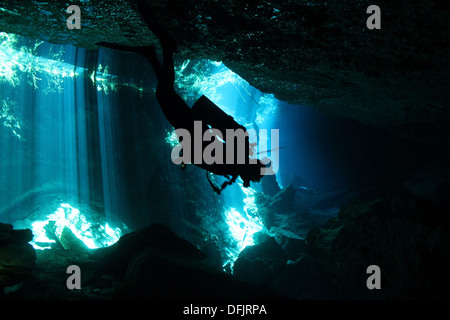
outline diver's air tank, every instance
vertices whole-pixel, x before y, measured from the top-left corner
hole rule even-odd
[[[196,120],[200,120],[209,125],[214,129],[218,129],[224,134],[226,133],[226,129],[234,129],[232,130],[241,129],[246,130],[246,128],[235,121],[233,117],[227,114],[222,110],[208,98],[206,96],[202,95],[195,103],[192,108],[192,111]]]

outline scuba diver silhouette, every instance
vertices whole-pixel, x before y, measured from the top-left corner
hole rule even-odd
[[[246,132],[245,127],[241,126],[230,116],[223,111],[204,95],[190,108],[174,89],[175,76],[173,56],[177,49],[177,44],[173,37],[166,31],[153,14],[150,7],[143,0],[137,0],[138,9],[147,26],[158,38],[163,51],[162,64],[157,57],[154,46],[144,46],[136,47],[104,42],[96,43],[98,45],[118,50],[138,53],[147,59],[152,66],[158,81],[156,92],[156,98],[166,118],[175,129],[185,129],[194,137],[194,125],[196,121],[201,121],[202,127],[202,134],[212,128],[217,129],[224,133],[228,129],[241,129]],[[216,163],[208,164],[204,162],[193,164],[211,173],[226,177],[227,181],[223,182],[220,188],[213,184],[207,175],[208,181],[215,192],[219,194],[225,187],[234,183],[240,175],[244,187],[249,187],[251,182],[259,182],[263,175],[261,171],[270,166],[257,159],[250,160],[250,147],[248,135],[245,139],[245,162],[229,164],[224,161],[220,164]],[[192,143],[191,156],[195,151],[195,147]],[[203,138],[200,150],[204,151]],[[236,150],[237,144],[233,143],[235,151],[243,151],[244,150]],[[186,163],[181,163],[181,169],[185,167]],[[226,158],[226,152],[222,152],[224,159]],[[236,160],[236,152],[233,156]],[[225,135],[222,140],[226,141]]]

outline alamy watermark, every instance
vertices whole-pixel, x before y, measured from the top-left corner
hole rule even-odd
[[[71,265],[67,267],[66,273],[71,275],[67,278],[66,285],[69,290],[77,289],[81,289],[81,270],[79,266],[77,265]]]
[[[278,172],[279,154],[279,129],[270,129],[270,147],[268,150],[268,129],[263,129],[257,130],[251,129],[246,130],[240,129],[226,129],[225,136],[220,130],[212,128],[202,132],[203,125],[201,121],[195,121],[193,136],[189,130],[181,128],[174,130],[180,142],[172,149],[171,156],[172,162],[178,165],[183,164],[230,165],[236,164],[241,165],[247,164],[256,165],[259,161],[267,166],[260,169],[261,175],[274,175]],[[258,137],[258,143],[251,144],[249,141],[251,137]],[[258,159],[250,155],[265,154],[266,156],[261,159]],[[270,158],[266,155],[270,152]],[[261,147],[256,150],[256,146]],[[206,147],[204,142],[207,142]]]
[[[66,24],[68,29],[72,30],[75,29],[81,29],[81,11],[78,5],[71,5],[67,8],[66,13],[71,14],[67,20]]]
[[[369,290],[377,289],[381,289],[381,270],[379,266],[377,265],[371,265],[367,267],[367,274],[371,274],[368,278],[366,282],[366,285]]]
[[[370,5],[366,11],[367,14],[371,14],[367,20],[366,19],[366,24],[367,28],[371,30],[376,29],[381,29],[381,10],[379,6],[375,5]],[[66,25],[67,23],[67,28],[71,30],[76,29],[81,29],[81,11],[79,6],[75,5],[71,5],[67,8],[66,12],[71,15],[67,20]]]

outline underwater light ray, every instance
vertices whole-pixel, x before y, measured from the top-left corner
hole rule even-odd
[[[76,47],[66,46],[55,53],[49,53],[49,58],[44,57],[37,54],[38,49],[44,42],[42,41],[35,43],[33,47],[21,46],[18,44],[22,37],[12,34],[0,32],[0,81],[7,82],[14,87],[25,80],[37,90],[44,79],[47,83],[42,89],[47,93],[62,92],[64,88],[63,84],[63,80],[67,78],[86,77],[90,77],[94,86],[96,87],[98,91],[103,91],[107,94],[113,91],[117,91],[118,87],[126,87],[136,91],[141,95],[144,94],[153,93],[153,89],[148,89],[128,81],[110,73],[108,65],[100,65],[96,66],[91,74],[87,74],[89,69],[78,67],[74,64],[63,62],[62,56],[69,56],[62,50],[72,50]]]
[[[86,107],[82,102],[92,87],[95,91],[97,107],[96,111],[99,139],[97,147],[99,151],[102,191],[102,201],[107,221],[114,219],[123,204],[120,186],[121,174],[116,152],[121,152],[117,137],[119,130],[116,119],[119,115],[113,97],[107,97],[108,93],[115,90],[112,84],[116,83],[118,78],[110,73],[108,66],[113,53],[100,50],[95,68],[85,68],[83,63],[72,63],[43,58],[39,60],[32,55],[22,55],[36,63],[36,68],[19,70],[16,74],[20,76],[22,72],[34,72],[33,79],[34,87],[40,86],[38,95],[40,105],[49,105],[57,120],[55,124],[47,120],[42,123],[44,127],[54,128],[54,131],[43,132],[39,143],[43,151],[54,154],[56,164],[64,163],[64,166],[57,166],[58,172],[57,176],[63,177],[64,184],[71,187],[62,188],[64,192],[75,189],[78,196],[84,200],[90,200],[89,179],[89,171],[85,165],[90,161],[87,156],[89,139],[87,129],[87,114]],[[223,99],[222,89],[227,84],[231,84],[245,103],[250,102],[245,96],[245,91],[254,100],[247,89],[248,84],[230,70],[222,68],[220,73],[192,75],[185,76],[194,86],[189,93],[193,95],[199,93],[206,95],[217,101]],[[241,212],[231,211],[230,222],[236,235],[236,246],[232,249],[236,254],[248,245],[253,244],[252,235],[263,227],[257,216],[258,211],[252,198],[254,194],[247,193],[243,190],[245,195],[243,201],[244,208]],[[238,103],[227,105],[230,114],[235,116],[239,109]],[[80,237],[80,231],[86,231],[87,223],[80,223],[80,230],[70,227],[73,233]],[[51,166],[44,166],[39,170],[42,177],[52,170]],[[192,66],[185,62],[180,70],[184,71]],[[105,224],[104,233],[115,233]],[[48,81],[48,89],[43,87],[44,81]],[[59,88],[64,89],[64,95],[60,94]],[[67,56],[74,55],[68,49]],[[51,139],[44,138],[50,132]],[[66,210],[77,212],[66,206]],[[51,98],[46,100],[45,93]],[[86,79],[91,86],[86,86]],[[39,112],[43,119],[43,112]]]
[[[59,231],[66,227],[89,248],[109,245],[117,240],[125,226],[120,229],[111,227],[115,222],[114,217],[122,197],[117,189],[118,183],[114,155],[116,130],[109,101],[100,111],[99,120],[103,137],[101,142],[104,168],[101,168],[109,180],[104,181],[107,202],[105,202],[107,223],[99,223],[99,217],[92,221],[90,216],[63,200],[67,198],[76,199],[74,203],[90,203],[94,199],[98,202],[103,201],[97,196],[93,198],[92,170],[101,170],[91,166],[89,155],[98,145],[91,143],[92,134],[97,133],[96,116],[89,119],[92,106],[86,103],[89,90],[97,89],[89,85],[86,71],[93,69],[84,65],[90,61],[84,61],[84,51],[77,55],[77,51],[82,50],[72,46],[56,46],[41,42],[20,47],[20,37],[11,34],[0,33],[0,84],[6,96],[0,102],[0,124],[11,130],[11,134],[3,136],[1,140],[3,146],[26,148],[25,152],[17,151],[18,157],[14,164],[14,182],[10,187],[8,193],[2,191],[0,197],[3,204],[13,200],[26,201],[24,206],[39,204],[32,208],[24,207],[25,210],[31,210],[27,218],[10,221],[24,228],[30,228],[36,236],[34,240],[35,248],[50,249],[54,240],[46,238],[46,231],[42,229],[51,221],[56,224]],[[102,85],[102,97],[110,91],[108,81],[114,82],[117,78],[109,73],[109,68],[99,65],[94,67],[100,69],[95,80]],[[48,212],[48,206],[42,202],[50,196],[62,201],[60,206],[55,212]],[[106,216],[101,205],[95,207],[95,214],[100,217]],[[18,136],[20,145],[11,140],[12,135]],[[10,174],[2,169],[1,176],[7,178]],[[47,58],[36,53],[38,48],[41,53],[49,55]],[[52,48],[57,48],[56,54],[52,52]],[[25,132],[19,131],[23,127],[27,128]]]
[[[88,131],[89,116],[87,112],[86,107],[83,100],[79,99],[79,97],[87,97],[89,88],[84,85],[85,79],[81,77],[76,77],[71,80],[74,84],[74,93],[76,101],[76,134],[77,138],[76,141],[78,169],[77,173],[78,175],[78,182],[77,184],[78,188],[77,192],[81,201],[88,202],[90,199],[91,189],[89,177],[89,151],[90,139]],[[79,49],[75,48],[76,52],[75,59],[79,59]],[[76,70],[76,64],[75,66],[75,72]]]
[[[258,232],[264,230],[264,226],[258,212],[258,208],[255,199],[256,191],[250,187],[245,188],[241,182],[238,182],[235,188],[239,188],[245,196],[242,198],[243,208],[243,212],[238,210],[234,207],[224,207],[223,215],[232,239],[232,244],[227,247],[225,251],[227,258],[223,265],[229,264],[232,266],[238,257],[240,252],[248,246],[254,245],[253,235]]]
[[[232,84],[242,99],[246,104],[247,102],[240,92],[236,85],[234,84],[236,83],[232,83]]]
[[[117,221],[119,217],[122,208],[124,208],[125,204],[121,187],[122,168],[119,164],[119,160],[116,155],[122,151],[118,136],[118,130],[119,108],[116,107],[116,100],[112,97],[108,96],[106,92],[98,90],[96,94],[97,98],[98,108],[97,112],[98,116],[99,140],[103,190],[103,196],[105,211],[108,221]],[[110,62],[113,61],[115,52],[99,50],[97,65],[109,65]]]

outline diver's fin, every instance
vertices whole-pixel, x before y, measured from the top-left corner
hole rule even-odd
[[[134,53],[137,53],[146,58],[150,61],[157,75],[161,73],[161,67],[159,66],[159,62],[156,55],[156,51],[154,46],[140,46],[136,47],[113,43],[105,42],[100,42],[95,45],[100,46],[115,50]]]
[[[100,42],[95,45],[100,46],[120,51],[124,51],[129,52],[138,53],[142,55],[147,56],[155,54],[155,47],[151,46],[131,46],[114,43],[104,42]]]
[[[162,27],[152,12],[152,10],[145,0],[137,0],[137,6],[140,14],[151,31],[155,33],[155,34],[159,33],[163,29]]]
[[[100,46],[116,50],[123,51],[132,52],[136,52],[137,50],[137,48],[135,47],[124,45],[114,43],[104,42],[100,42],[95,44],[98,46]]]
[[[222,183],[220,190],[217,186],[216,187],[213,183],[209,178],[209,172],[207,171],[206,173],[207,179],[213,190],[214,191],[219,195],[220,195],[223,190],[228,186],[234,184],[238,176],[233,176],[226,181]]]
[[[158,37],[164,50],[168,50],[171,52],[177,51],[177,45],[175,40],[165,29],[156,18],[152,11],[151,7],[147,3],[145,0],[137,0],[137,4],[139,12],[145,22],[150,30]]]
[[[214,192],[215,192],[220,195],[221,191],[218,187],[214,185],[212,181],[211,181],[209,177],[209,173],[210,172],[206,171],[206,176],[208,181]]]

